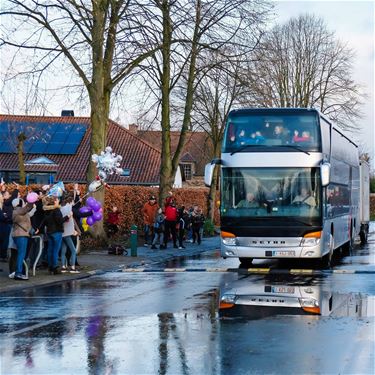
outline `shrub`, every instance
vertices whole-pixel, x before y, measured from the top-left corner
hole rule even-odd
[[[213,236],[215,233],[215,228],[214,224],[211,219],[206,219],[204,223],[203,230],[205,235],[208,236]]]

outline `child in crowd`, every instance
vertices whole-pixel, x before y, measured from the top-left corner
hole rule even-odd
[[[111,211],[108,214],[107,223],[107,227],[108,235],[116,235],[119,229],[120,219],[120,213],[118,210],[117,206],[113,206]]]
[[[160,247],[160,249],[165,249],[164,242],[164,232],[165,228],[164,224],[165,216],[161,208],[159,208],[156,215],[154,225],[154,237],[152,243],[151,249],[156,249],[156,245],[159,241]]]

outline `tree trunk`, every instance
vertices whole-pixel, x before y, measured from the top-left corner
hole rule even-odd
[[[216,194],[219,188],[220,166],[216,165],[214,171],[212,181],[209,192],[208,197],[207,208],[208,206],[208,218],[210,218],[214,223],[214,217],[217,206],[216,198]],[[220,158],[221,148],[221,138],[220,136],[218,140],[215,145],[214,143],[214,148],[213,157],[216,158]]]
[[[24,141],[27,139],[24,133],[20,133],[17,138],[18,142],[17,147],[18,158],[19,166],[19,182],[21,185],[25,185],[26,179],[25,167],[24,160],[24,151],[23,153],[24,147]]]
[[[162,54],[163,64],[161,78],[161,92],[162,96],[161,101],[162,105],[161,114],[162,142],[162,150],[160,172],[159,201],[160,206],[162,206],[165,199],[172,187],[174,180],[171,156],[170,122],[170,64],[171,44],[172,28],[170,14],[169,1],[164,0],[162,5],[163,21],[163,41]]]
[[[98,154],[105,149],[106,145],[107,131],[108,127],[109,111],[110,93],[108,92],[99,96],[96,91],[94,94],[90,95],[91,113],[90,120],[91,118],[91,133],[90,148],[91,154]],[[105,238],[106,236],[104,229],[103,220],[95,223],[93,230],[90,231],[95,238]],[[87,183],[89,184],[94,180],[98,172],[95,163],[92,162],[90,157],[89,167],[87,173]],[[104,202],[105,190],[104,188],[92,194],[96,200],[100,201],[104,208]]]

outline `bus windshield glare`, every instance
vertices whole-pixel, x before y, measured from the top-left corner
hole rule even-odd
[[[320,179],[319,168],[222,168],[222,175],[221,217],[236,217],[253,218],[276,217],[291,217],[318,218],[321,212]]]
[[[264,114],[258,112],[240,113],[235,112],[230,114],[227,123],[222,152],[236,152],[244,150],[246,152],[270,151],[274,152],[277,147],[280,151],[283,146],[289,151],[293,150],[293,145],[296,150],[301,149],[305,151],[319,151],[320,139],[318,128],[318,118],[315,112],[308,112],[296,114],[289,114],[286,112],[268,115],[265,111]]]

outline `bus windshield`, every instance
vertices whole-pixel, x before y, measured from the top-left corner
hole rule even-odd
[[[222,168],[222,175],[221,217],[245,217],[252,218],[289,217],[318,218],[321,212],[320,179],[319,168]]]
[[[314,112],[301,112],[297,114],[290,114],[286,112],[267,114],[267,111],[255,112],[243,112],[239,111],[230,114],[227,122],[222,152],[230,152],[232,153],[241,151],[250,152],[255,152],[280,151],[285,148],[285,151],[319,151],[320,140],[317,114]]]

